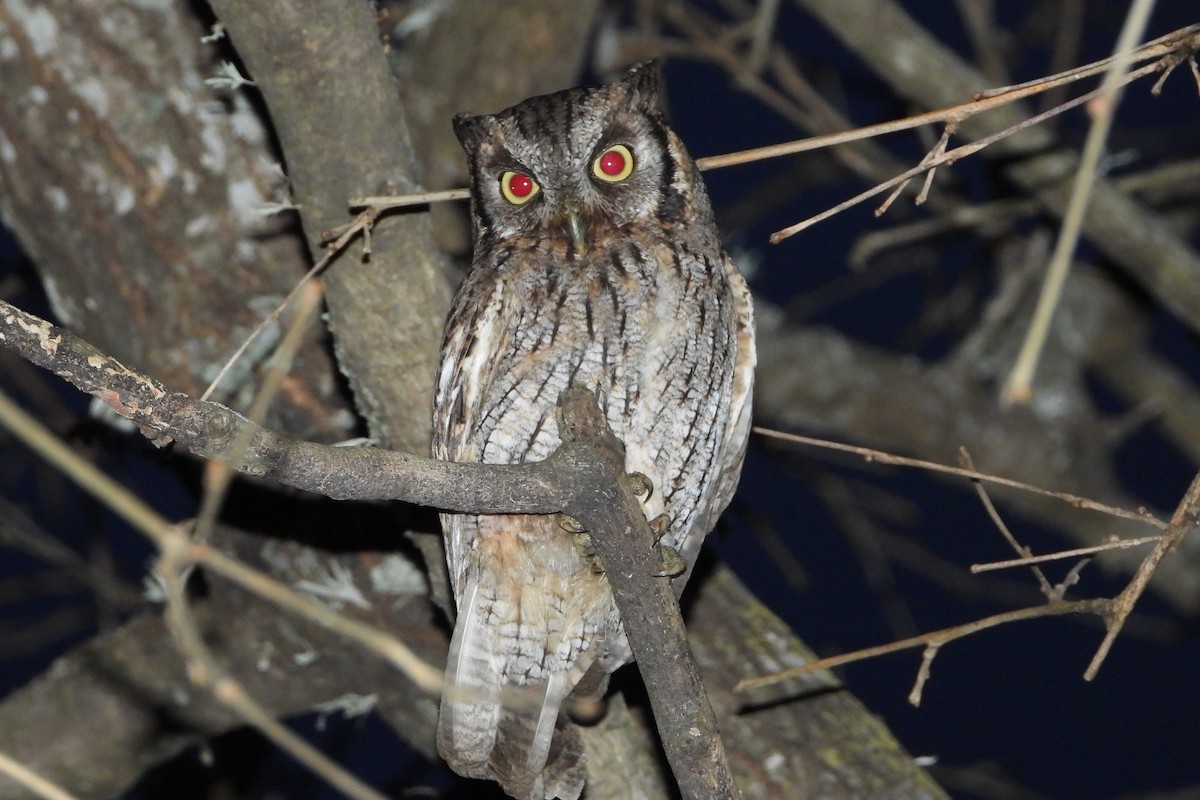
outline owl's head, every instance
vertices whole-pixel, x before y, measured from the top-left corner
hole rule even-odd
[[[669,229],[673,224],[711,219],[711,209],[694,164],[658,108],[660,78],[656,63],[640,64],[615,83],[593,88],[577,88],[528,99],[495,115],[456,115],[453,126],[469,158],[475,237],[498,243],[516,236],[536,235],[539,241],[562,241],[570,252],[586,253],[600,241],[625,234],[640,221]]]

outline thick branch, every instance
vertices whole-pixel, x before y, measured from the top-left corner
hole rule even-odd
[[[566,511],[591,529],[597,553],[609,579],[633,649],[642,669],[665,750],[686,798],[731,798],[736,796],[714,717],[687,645],[686,632],[669,579],[657,576],[664,570],[652,534],[624,473],[624,447],[609,431],[589,390],[573,390],[562,399],[563,448],[544,462],[518,466],[455,464],[370,448],[336,448],[299,441],[261,428],[225,407],[167,391],[153,379],[133,371],[60,328],[0,301],[0,339],[15,351],[103,400],[157,439],[169,436],[201,455],[230,461],[239,470],[338,498],[398,500],[475,513],[542,513]]]
[[[592,478],[593,491],[579,493],[565,509],[592,531],[591,541],[609,582],[652,705],[657,729],[684,798],[733,798],[739,796],[730,773],[714,715],[688,644],[682,617],[669,578],[663,575],[663,562],[629,481],[624,476],[624,447],[608,429],[591,391],[572,388],[562,394],[560,432],[565,444],[590,444],[600,460],[587,472]]]
[[[147,613],[66,653],[31,683],[0,700],[0,749],[81,798],[105,798],[120,795],[144,772],[198,741],[239,727],[243,722],[208,693],[193,686],[161,617]],[[281,614],[277,606],[225,582],[213,579],[208,594],[195,608],[203,634],[230,673],[277,717],[284,718],[317,708],[348,708],[351,701],[377,695],[376,710],[428,758],[435,758],[433,727],[438,701],[406,680],[398,680],[394,668],[383,659],[367,658],[332,631],[290,614]],[[370,608],[346,607],[342,611],[403,639],[425,660],[439,665],[448,643],[437,624],[420,579],[372,595]],[[257,569],[282,562],[341,569],[358,587],[371,585],[370,568],[354,555],[336,556],[292,543],[278,542],[265,548],[262,538],[220,528],[214,543]],[[0,800],[27,800],[29,794],[0,778]]]
[[[302,441],[262,428],[221,404],[203,401],[169,391],[153,379],[132,370],[63,329],[0,300],[0,341],[13,351],[108,403],[116,412],[136,423],[145,435],[162,443],[168,438],[209,459],[230,460],[235,470],[337,499],[396,500],[448,510],[482,513],[552,513],[565,508],[572,493],[564,477],[577,473],[578,448],[566,447],[545,462],[516,466],[465,464],[437,461],[381,449],[332,447]]]
[[[406,115],[380,43],[372,4],[331,0],[213,0],[212,5],[269,108],[272,124],[283,149],[292,191],[312,253],[320,253],[323,233],[346,222],[350,197],[417,189],[415,159],[408,136]],[[450,297],[446,259],[434,244],[427,212],[392,215],[374,228],[371,262],[364,264],[343,254],[324,274],[330,328],[334,333],[338,360],[375,437],[394,449],[427,454],[431,423],[429,407],[441,328]]]
[[[285,198],[264,124],[251,105],[203,82],[216,71],[216,45],[201,41],[207,30],[186,3],[79,3],[74,0],[46,0],[35,13],[0,7],[0,29],[17,54],[5,59],[0,94],[0,136],[9,155],[0,161],[0,216],[37,267],[57,318],[116,358],[155,375],[174,390],[196,394],[205,386],[212,372],[303,271],[304,254],[285,217],[265,215],[259,205]],[[281,395],[267,416],[268,424],[308,439],[331,441],[346,437],[353,421],[335,380],[336,367],[314,328],[295,358],[293,389]],[[272,346],[275,327],[238,366],[216,399],[232,404]],[[54,47],[37,46],[39,33],[53,23]]]

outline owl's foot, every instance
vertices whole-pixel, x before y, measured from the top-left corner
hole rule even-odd
[[[654,573],[655,577],[677,577],[687,571],[687,563],[676,548],[660,543],[670,527],[672,518],[664,512],[648,522],[655,539],[655,547],[663,566],[659,572]]]
[[[590,536],[587,532],[573,533],[573,541],[575,549],[580,556],[589,562],[591,570],[594,574],[603,574],[604,572],[597,557],[596,552]]]
[[[666,577],[675,578],[687,572],[687,564],[685,560],[677,549],[668,545],[660,544],[655,546],[662,563],[662,569],[654,574],[655,577]]]
[[[580,534],[587,533],[587,529],[583,525],[579,519],[564,513],[558,514],[558,523],[561,529],[573,534]]]
[[[645,474],[638,472],[632,472],[627,476],[638,499],[642,502],[649,500],[653,492],[653,483]]]
[[[658,544],[669,529],[671,524],[671,519],[668,514],[663,513],[648,521],[655,538],[655,543]]]
[[[589,533],[578,519],[566,514],[558,514],[558,523],[561,528],[571,534],[574,546],[578,554],[586,560],[590,561],[592,571],[597,574],[602,574],[603,572],[596,557],[596,552]]]

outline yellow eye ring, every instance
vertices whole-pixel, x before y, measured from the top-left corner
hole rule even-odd
[[[535,197],[540,189],[539,184],[530,176],[523,173],[512,171],[505,171],[500,178],[500,187],[502,196],[510,203],[517,206],[524,205]]]
[[[616,183],[626,180],[632,173],[634,169],[634,160],[633,155],[628,147],[621,144],[611,146],[593,160],[592,172],[595,177],[602,181],[610,183]]]

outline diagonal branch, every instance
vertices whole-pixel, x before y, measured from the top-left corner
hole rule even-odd
[[[1106,617],[1107,632],[1096,653],[1084,674],[1085,679],[1092,680],[1097,674],[1111,647],[1163,558],[1181,542],[1200,522],[1200,472],[1195,477],[1177,506],[1168,527],[1159,538],[1153,550],[1144,560],[1126,588],[1114,599],[1112,612]]]
[[[595,482],[593,492],[580,494],[567,510],[593,532],[591,540],[607,577],[654,710],[656,726],[681,792],[685,798],[739,798],[726,760],[715,717],[687,642],[683,621],[669,578],[663,576],[662,558],[656,551],[654,538],[628,478],[624,474],[624,447],[608,429],[592,392],[573,386],[560,397],[560,433],[565,445],[589,443],[600,460],[588,473],[606,478]]]
[[[397,499],[447,510],[483,513],[552,513],[563,509],[569,496],[560,486],[572,460],[568,447],[543,463],[515,466],[456,464],[367,447],[343,448],[320,445],[292,438],[258,426],[223,405],[168,391],[158,381],[132,370],[65,330],[0,300],[0,342],[13,351],[109,404],[116,412],[137,424],[145,435],[161,445],[174,440],[202,457],[221,460],[230,455],[241,437],[246,446],[234,469],[336,499],[371,500]]]
[[[153,379],[133,371],[62,329],[0,300],[0,339],[7,347],[99,397],[157,441],[174,440],[207,457],[219,459],[237,450],[235,469],[340,499],[392,499],[474,513],[568,513],[593,531],[593,543],[609,581],[650,696],[662,742],[684,796],[691,798],[737,798],[716,722],[688,645],[680,611],[668,579],[664,577],[652,534],[624,470],[624,447],[607,428],[591,391],[575,389],[563,394],[561,413],[563,446],[546,461],[517,466],[455,464],[370,448],[336,448],[300,441],[263,429],[221,405],[167,391]],[[209,551],[204,563],[232,568],[236,564]]]

